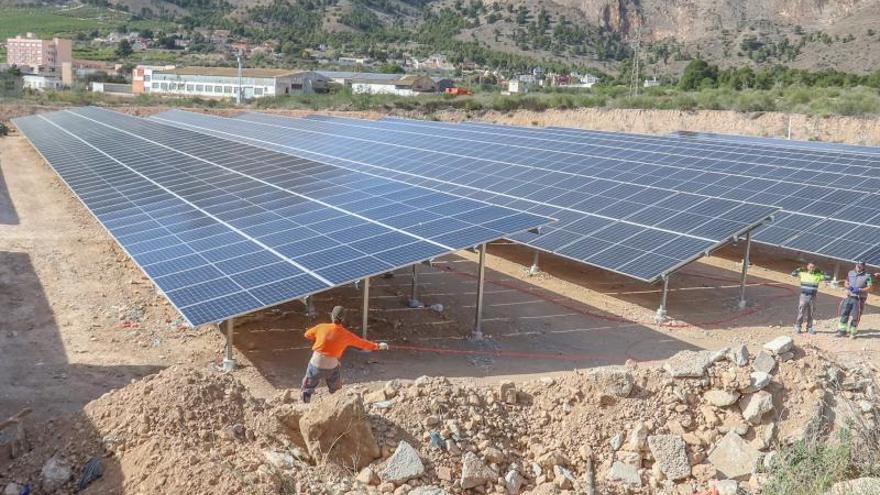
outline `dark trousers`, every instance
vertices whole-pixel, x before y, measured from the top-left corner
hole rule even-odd
[[[303,401],[308,403],[311,397],[320,383],[322,379],[326,382],[328,389],[331,394],[340,389],[342,385],[340,366],[330,369],[320,369],[309,363],[307,367],[305,376],[302,383],[302,393]]]
[[[859,321],[864,309],[865,302],[862,298],[852,297],[847,297],[841,302],[840,309],[840,319],[838,325],[838,333],[845,333],[849,331],[852,335],[856,334]]]

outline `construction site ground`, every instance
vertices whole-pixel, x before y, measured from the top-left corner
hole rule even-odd
[[[420,267],[420,298],[428,307],[409,309],[410,272],[375,278],[371,286],[369,338],[391,342],[392,352],[378,354],[349,351],[344,360],[346,384],[370,386],[390,379],[440,375],[469,381],[516,380],[633,360],[648,363],[661,361],[684,349],[714,349],[743,342],[755,350],[771,337],[790,331],[797,303],[796,282],[788,273],[801,262],[788,254],[753,248],[745,311],[738,308],[741,246],[733,246],[684,268],[670,280],[669,323],[659,326],[653,322],[662,289],[551,256],[540,257],[541,275],[527,276],[533,252],[520,246],[498,242],[489,248],[482,341],[470,340],[475,304],[477,256],[463,252],[440,259],[433,267]],[[81,409],[84,404],[132,380],[178,363],[210,368],[221,361],[224,339],[216,327],[186,328],[170,306],[22,137],[13,134],[0,143],[0,419],[29,406],[35,419],[43,420]],[[300,301],[236,320],[235,356],[239,364],[236,375],[257,397],[269,397],[280,389],[298,388],[310,352],[302,330],[318,320],[309,320]],[[796,343],[808,341],[845,361],[875,361],[880,349],[876,297],[869,301],[859,340],[833,338],[834,317],[843,289],[823,287],[818,303],[817,336],[797,336]],[[315,297],[320,321],[335,303],[346,306],[352,328],[360,329],[362,296],[358,288],[350,285]],[[429,307],[441,303],[441,312]]]

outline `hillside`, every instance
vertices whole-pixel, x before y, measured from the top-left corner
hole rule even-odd
[[[868,73],[880,68],[880,27],[880,0],[375,0],[109,0],[88,0],[102,7],[127,11],[135,22],[172,21],[184,29],[230,29],[234,36],[272,42],[291,60],[323,44],[335,54],[369,55],[380,60],[401,58],[404,53],[422,58],[437,52],[446,54],[452,63],[471,62],[519,71],[539,64],[552,70],[554,63],[578,68],[591,67],[613,75],[626,70],[637,45],[644,75],[677,75],[689,60],[699,57],[723,67],[749,65],[760,68],[780,64],[802,69]],[[58,32],[87,29],[81,19],[66,13],[74,22]],[[6,21],[23,30],[32,27],[17,18]],[[0,0],[0,5],[22,5],[21,1]],[[41,23],[31,29],[43,33],[47,30]]]

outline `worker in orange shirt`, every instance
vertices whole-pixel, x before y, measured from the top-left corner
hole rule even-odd
[[[336,305],[331,312],[331,323],[320,324],[306,330],[304,337],[314,343],[312,347],[313,353],[306,370],[302,385],[302,394],[303,402],[308,403],[322,379],[326,381],[330,394],[340,389],[342,385],[339,360],[347,348],[351,346],[367,351],[388,350],[388,344],[368,341],[359,337],[348,330],[343,326],[344,308]]]

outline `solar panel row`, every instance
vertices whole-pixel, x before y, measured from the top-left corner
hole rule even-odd
[[[742,135],[724,134],[683,131],[679,131],[671,135],[675,137],[708,142],[745,144],[755,146],[770,146],[790,150],[807,150],[834,156],[840,156],[845,159],[850,159],[854,154],[857,158],[861,154],[863,159],[880,154],[880,148],[876,147],[833,142],[817,141],[805,141],[777,138],[762,137]]]
[[[524,157],[521,163],[507,162],[477,154],[483,145],[474,142],[458,143],[454,150],[440,138],[429,143],[422,137],[417,145],[383,129],[360,138],[355,131],[324,123],[248,114],[240,119],[222,119],[172,110],[154,117],[163,121],[268,148],[370,170],[411,183],[446,189],[456,194],[473,197],[531,212],[548,214],[560,220],[535,240],[511,235],[514,240],[573,259],[648,281],[653,281],[764,221],[776,209],[686,193],[677,193],[654,187],[622,182],[609,175],[605,177],[584,177],[566,170],[550,170],[542,167],[543,160],[539,155]],[[505,147],[499,147],[497,153],[505,153]]]
[[[627,178],[634,182],[667,187],[677,191],[688,191],[767,205],[777,205],[783,208],[773,224],[760,230],[754,238],[759,242],[843,260],[863,259],[872,264],[880,264],[880,227],[880,195],[870,193],[869,189],[880,185],[880,179],[864,179],[861,184],[849,188],[828,186],[818,179],[815,185],[807,182],[798,183],[792,168],[781,165],[761,166],[762,174],[754,174],[756,166],[712,160],[680,161],[674,164],[661,153],[644,151],[646,145],[640,135],[632,143],[625,140],[632,135],[616,134],[618,156],[664,164],[660,169]],[[483,124],[450,124],[395,120],[383,124],[347,119],[339,124],[370,129],[373,124],[386,133],[400,131],[434,139],[465,138],[460,136],[475,136],[470,139],[518,148],[523,147],[538,151],[552,164],[570,162],[566,155],[574,154],[583,158],[581,171],[588,171],[597,167],[617,171],[620,167],[609,164],[607,145],[595,153],[593,131],[572,131],[573,137],[560,136],[563,131],[529,129]],[[827,172],[820,178],[829,182],[845,182],[849,176]],[[773,178],[772,170],[780,170],[781,179]],[[712,170],[711,166],[718,166],[722,171]],[[672,160],[682,160],[677,154]],[[815,172],[806,174],[815,178]]]
[[[104,110],[81,109],[16,119],[14,123],[111,234],[192,325],[218,321],[477,244],[546,223],[550,219],[410,185],[189,132]]]

